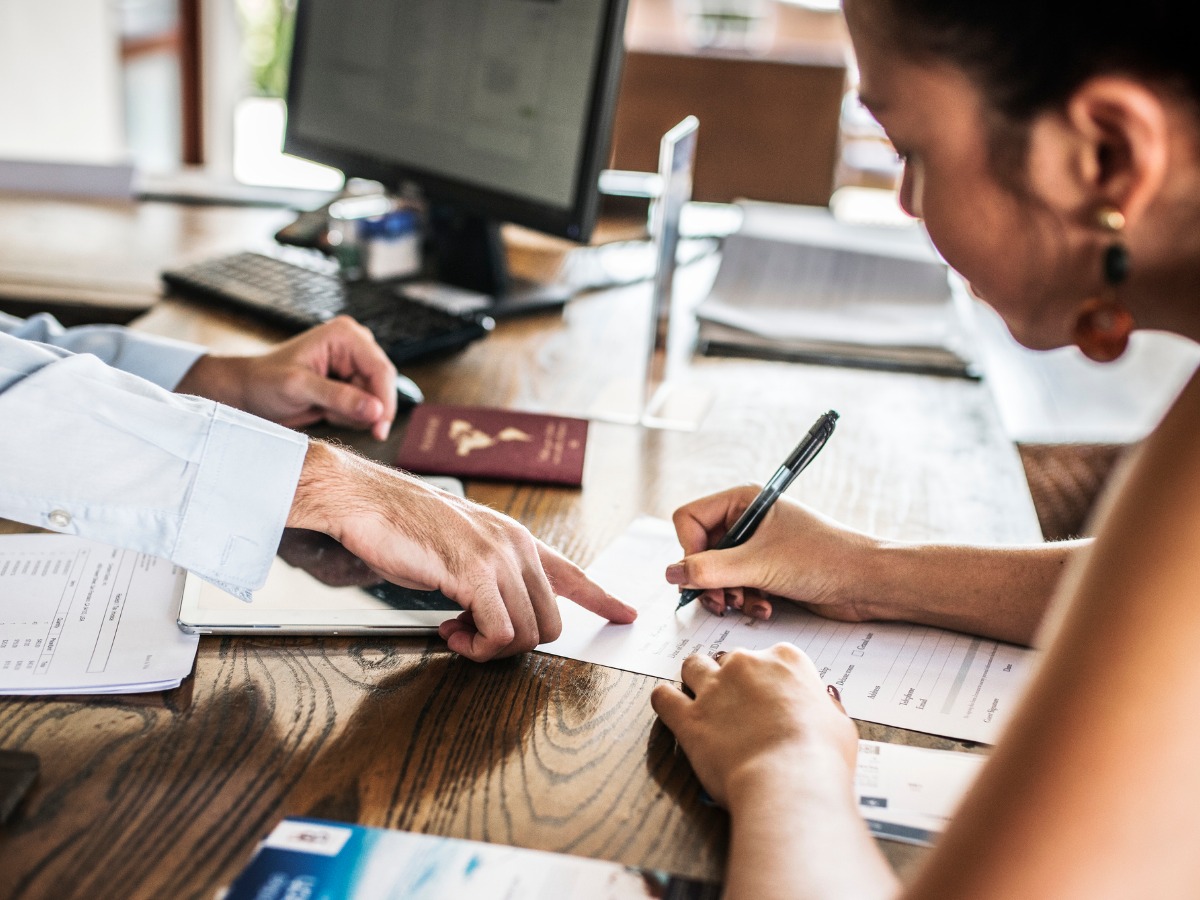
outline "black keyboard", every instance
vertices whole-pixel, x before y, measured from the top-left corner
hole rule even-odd
[[[404,295],[398,282],[347,282],[338,277],[336,268],[323,259],[294,263],[261,254],[245,252],[162,272],[163,281],[173,290],[190,299],[237,310],[297,333],[341,314],[348,314],[370,329],[394,363],[400,364],[433,354],[457,349],[486,335],[493,328],[493,320],[484,314],[451,312]]]

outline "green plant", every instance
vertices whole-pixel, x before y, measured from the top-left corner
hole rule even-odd
[[[293,40],[295,16],[295,0],[236,0],[243,31],[243,57],[249,70],[253,94],[268,97],[282,97],[286,95],[289,59]]]

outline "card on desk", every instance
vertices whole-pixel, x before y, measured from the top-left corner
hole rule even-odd
[[[581,485],[589,422],[583,419],[481,407],[424,404],[414,408],[396,462],[399,467],[416,473],[546,483],[574,486]]]

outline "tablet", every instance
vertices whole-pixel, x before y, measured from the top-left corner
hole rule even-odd
[[[456,617],[463,609],[438,591],[423,591],[400,587],[384,581],[334,539],[320,533],[287,528],[265,585],[248,604],[193,575],[188,575],[178,615],[178,626],[188,633],[226,635],[370,635],[391,634],[412,635],[434,633],[443,621]],[[449,479],[428,479],[440,487],[462,496],[462,483]]]

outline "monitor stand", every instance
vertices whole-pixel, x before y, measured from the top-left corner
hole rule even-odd
[[[451,205],[431,201],[427,207],[425,249],[427,280],[412,286],[412,292],[423,299],[462,309],[475,308],[499,319],[559,308],[572,296],[566,285],[538,283],[514,277],[509,270],[498,222],[465,212]],[[439,285],[448,286],[448,290],[439,293]],[[470,292],[477,295],[472,306]]]

